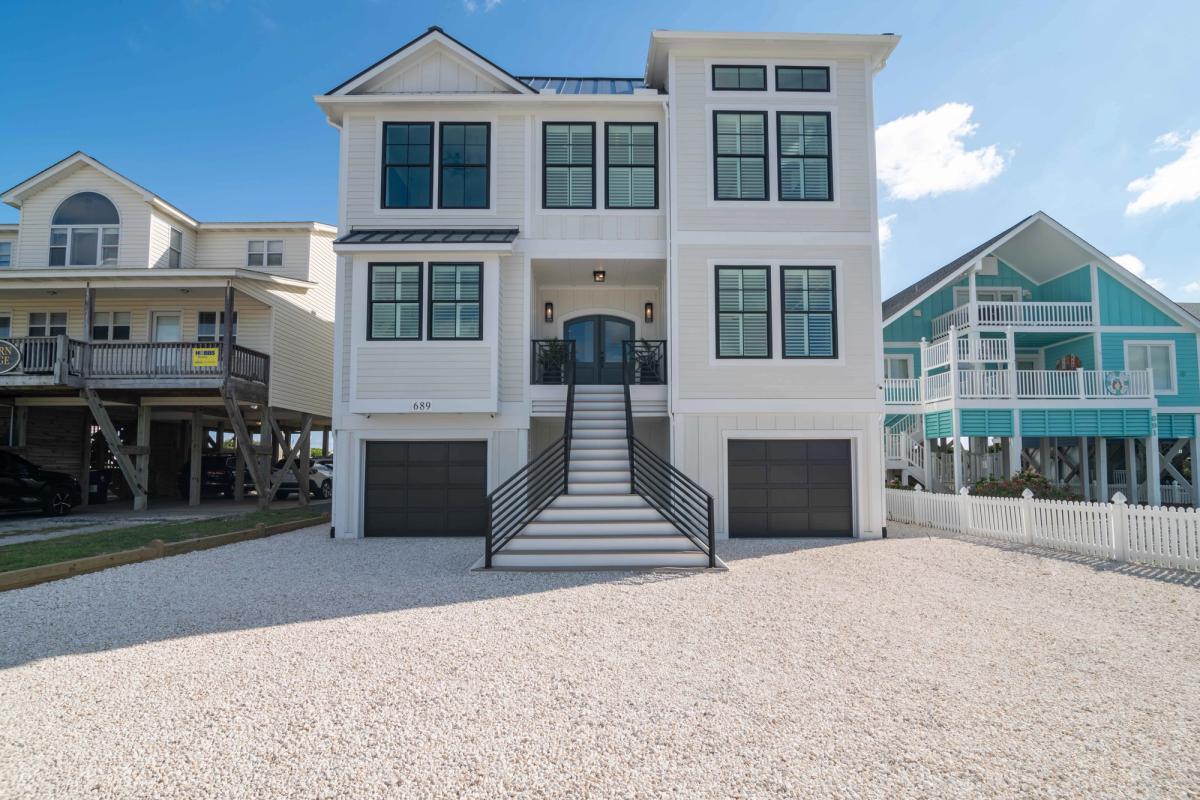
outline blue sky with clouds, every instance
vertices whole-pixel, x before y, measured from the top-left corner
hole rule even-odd
[[[1200,300],[1200,51],[1193,42],[1200,23],[1200,3],[1142,1],[1135,6],[1116,2],[898,3],[758,2],[612,0],[587,4],[557,0],[165,0],[113,3],[8,1],[5,11],[5,86],[0,117],[0,183],[7,187],[80,148],[204,220],[336,218],[337,137],[310,100],[435,23],[514,73],[641,75],[652,28],[900,33],[904,39],[876,83],[881,214],[890,237],[883,254],[885,294],[895,291],[1038,208],[1042,209],[1176,298]],[[16,221],[16,210],[0,206],[0,222]]]

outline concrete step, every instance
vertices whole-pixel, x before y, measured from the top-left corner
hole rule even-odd
[[[572,458],[570,465],[570,472],[581,471],[604,471],[621,470],[628,471],[629,463],[628,458],[606,459],[600,459],[588,457]]]
[[[623,418],[583,419],[575,418],[573,425],[574,430],[577,431],[588,429],[611,429],[620,431],[623,434],[625,430],[625,421]]]
[[[609,410],[584,410],[576,409],[574,412],[574,417],[576,424],[585,419],[590,419],[619,420],[624,422],[625,418],[623,411]]]
[[[685,537],[678,534],[635,536],[582,536],[561,537],[534,535],[527,535],[524,531],[506,544],[501,553],[510,553],[534,551],[576,552],[581,551],[602,552],[661,551],[694,551],[698,548]]]
[[[627,447],[602,448],[598,447],[594,448],[584,448],[572,447],[571,454],[571,461],[596,459],[617,460],[625,460],[628,464],[628,451]]]
[[[622,450],[627,456],[628,452],[628,443],[626,438],[622,437],[618,440],[607,438],[595,438],[587,437],[581,438],[573,437],[572,442],[572,457],[574,458],[578,451],[587,450]]]
[[[609,440],[626,441],[626,436],[623,425],[620,429],[607,428],[603,429],[578,429],[573,431],[572,436],[572,440],[598,439]]]
[[[574,406],[574,411],[618,411],[624,414],[624,401],[596,400],[581,400],[577,397]]]
[[[632,506],[628,507],[600,505],[593,504],[583,507],[561,507],[553,504],[540,513],[535,522],[539,523],[560,522],[584,523],[578,526],[585,529],[588,524],[598,522],[655,522],[664,521],[661,515],[649,506]]]
[[[493,568],[521,570],[621,569],[648,569],[678,567],[691,568],[704,568],[708,566],[708,556],[700,551],[653,550],[637,551],[610,551],[578,550],[565,552],[552,550],[534,550],[515,553],[503,551],[493,556]]]
[[[570,484],[587,484],[621,482],[628,483],[630,479],[630,470],[626,469],[583,471],[571,470],[568,478]]]
[[[585,510],[590,513],[597,509],[604,509],[605,513],[614,509],[650,509],[649,505],[641,496],[627,492],[619,494],[603,494],[573,495],[569,494],[561,495],[555,499],[547,510],[556,509],[576,509]]]
[[[646,520],[623,521],[619,520],[599,520],[586,522],[574,521],[543,521],[540,514],[538,519],[530,523],[522,530],[522,534],[559,536],[560,537],[608,535],[619,536],[640,536],[644,535],[675,536],[685,539],[674,526],[660,517],[658,521]]]
[[[567,494],[584,495],[603,495],[626,494],[630,493],[630,484],[628,480],[620,481],[587,483],[573,482],[568,482]]]

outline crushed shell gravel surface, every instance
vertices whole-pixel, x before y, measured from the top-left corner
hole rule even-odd
[[[742,797],[1194,797],[1200,782],[1200,590],[1193,579],[1163,570],[1132,574],[1109,563],[1040,554],[949,538],[916,536],[863,542],[723,541],[728,573],[467,573],[481,546],[477,540],[330,541],[322,528],[119,568],[0,595],[0,798]]]

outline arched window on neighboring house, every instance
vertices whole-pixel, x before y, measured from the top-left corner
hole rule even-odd
[[[117,266],[120,229],[119,214],[114,204],[101,194],[93,192],[80,192],[69,197],[60,204],[52,219],[49,259],[49,266]]]

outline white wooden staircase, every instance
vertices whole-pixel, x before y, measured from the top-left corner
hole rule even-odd
[[[902,483],[908,483],[910,478],[928,489],[928,456],[923,434],[923,424],[920,415],[906,414],[893,421],[885,427],[884,444],[886,459],[886,467],[889,472],[896,471]]]
[[[535,467],[526,481],[526,497],[520,505],[535,507],[528,520],[491,555],[490,568],[518,570],[627,569],[710,566],[709,554],[632,488],[631,479],[631,441],[627,431],[627,393],[619,386],[577,386],[564,438],[537,458],[541,460],[558,445],[568,457],[559,461],[550,458],[548,469],[565,471],[565,493],[562,475],[557,476],[559,492],[542,492],[537,489],[539,471]],[[501,524],[506,520],[503,503],[494,515]],[[544,494],[544,506],[537,508]]]

